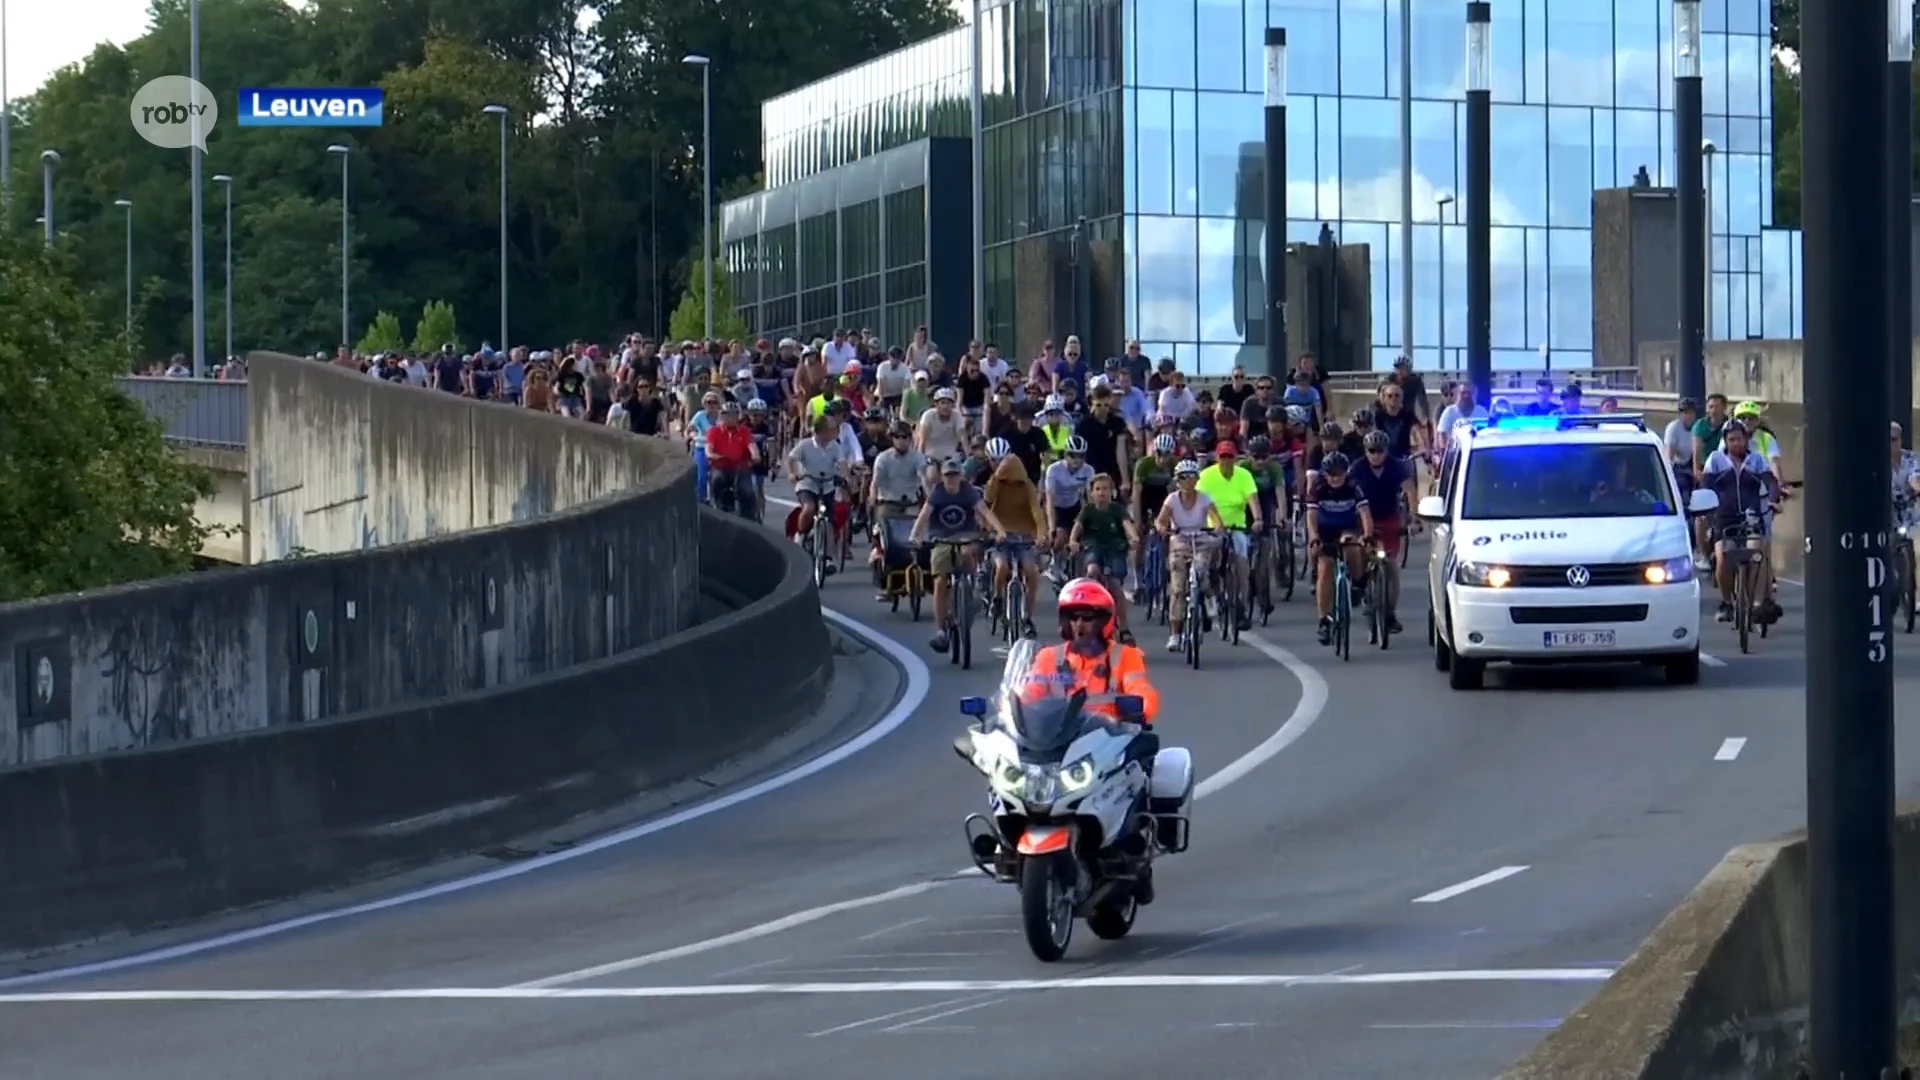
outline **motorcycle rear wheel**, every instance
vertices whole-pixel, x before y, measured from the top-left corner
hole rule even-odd
[[[1111,899],[1101,902],[1090,914],[1087,921],[1090,930],[1098,937],[1104,940],[1118,940],[1125,937],[1131,930],[1138,908],[1137,900],[1130,891],[1118,900]]]
[[[1054,855],[1024,858],[1021,863],[1019,882],[1024,935],[1034,956],[1043,962],[1052,963],[1063,959],[1071,942],[1074,924],[1073,905],[1068,883],[1074,879],[1071,853],[1062,852]]]

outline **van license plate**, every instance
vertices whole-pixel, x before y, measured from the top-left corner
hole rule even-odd
[[[1589,631],[1552,631],[1544,633],[1544,643],[1547,648],[1590,648],[1611,647],[1615,645],[1615,632],[1611,630],[1593,630]]]

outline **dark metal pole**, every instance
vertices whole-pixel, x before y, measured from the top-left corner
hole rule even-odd
[[[1696,0],[1676,0],[1673,6],[1674,134],[1673,138],[1678,240],[1679,319],[1677,329],[1678,355],[1677,383],[1679,396],[1701,401],[1707,394],[1705,366],[1705,312],[1707,300],[1707,248],[1702,157],[1702,88],[1700,3]]]
[[[1467,364],[1468,378],[1481,409],[1492,407],[1491,309],[1491,148],[1490,117],[1491,63],[1491,9],[1486,0],[1474,0],[1467,5],[1466,176]]]
[[[1886,278],[1889,296],[1888,328],[1891,365],[1889,391],[1893,420],[1901,424],[1906,447],[1914,446],[1913,425],[1914,366],[1913,361],[1912,169],[1913,81],[1913,0],[1889,0],[1889,43],[1887,77],[1887,141],[1892,150],[1888,158],[1888,214],[1889,264]]]
[[[1890,463],[1885,434],[1876,423],[1811,423],[1806,428],[1807,763],[1812,1075],[1819,1080],[1864,1080],[1898,1068],[1892,829],[1894,802],[1894,733],[1887,580]],[[1888,260],[1886,74],[1889,36],[1886,0],[1831,0],[1802,8],[1804,397],[1807,417],[1885,416],[1887,386]]]
[[[1265,34],[1266,71],[1265,80],[1265,199],[1265,223],[1264,240],[1266,325],[1266,373],[1277,379],[1284,379],[1290,365],[1286,304],[1287,165],[1286,50],[1286,30],[1282,27],[1267,27]]]

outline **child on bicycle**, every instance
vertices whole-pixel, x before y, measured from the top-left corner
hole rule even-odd
[[[1135,643],[1128,625],[1128,609],[1123,588],[1128,576],[1132,554],[1139,546],[1139,534],[1129,516],[1129,507],[1115,499],[1115,485],[1112,477],[1102,472],[1091,482],[1088,501],[1080,510],[1069,536],[1069,545],[1077,553],[1085,576],[1100,583],[1115,595],[1115,618],[1120,641],[1128,646]]]
[[[1366,547],[1370,542],[1374,527],[1366,498],[1352,480],[1350,459],[1337,449],[1325,455],[1306,500],[1308,543],[1315,552],[1316,580],[1315,600],[1318,618],[1317,639],[1322,646],[1332,643],[1335,559],[1346,557],[1350,575],[1358,583],[1364,572]],[[1347,545],[1358,537],[1362,545],[1348,549]]]

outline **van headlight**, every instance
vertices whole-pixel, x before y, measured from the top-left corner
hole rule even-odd
[[[1655,585],[1675,583],[1684,583],[1692,580],[1694,575],[1694,565],[1690,556],[1683,556],[1678,558],[1650,563],[1643,567],[1642,576],[1645,583]]]
[[[1456,583],[1469,586],[1493,588],[1505,588],[1513,583],[1513,573],[1505,567],[1468,562],[1461,562],[1456,571]]]

